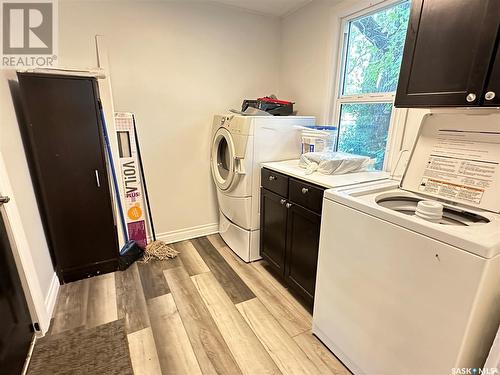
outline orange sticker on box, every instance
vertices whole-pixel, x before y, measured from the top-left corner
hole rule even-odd
[[[132,220],[136,220],[140,219],[142,215],[142,211],[139,205],[140,204],[137,204],[130,208],[129,208],[127,213],[128,217]]]

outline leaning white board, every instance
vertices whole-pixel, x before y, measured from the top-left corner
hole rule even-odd
[[[123,192],[122,194],[127,230],[130,239],[135,241],[140,247],[145,248],[147,241],[147,235],[145,213],[146,212],[138,157],[134,127],[134,118],[132,113],[120,112],[115,112],[114,116],[116,136],[118,147],[118,157],[119,181]]]

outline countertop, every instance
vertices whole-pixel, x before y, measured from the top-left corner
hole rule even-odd
[[[262,163],[261,166],[280,173],[326,188],[335,188],[366,182],[386,179],[390,177],[389,173],[380,171],[360,172],[350,173],[338,175],[325,175],[317,172],[307,175],[305,173],[305,169],[298,166],[299,160],[297,159],[295,160],[291,160],[276,162],[270,162]]]

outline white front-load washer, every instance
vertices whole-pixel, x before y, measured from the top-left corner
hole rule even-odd
[[[313,321],[313,331],[355,375],[395,375],[403,374],[422,375],[455,374],[464,373],[479,374],[500,324],[500,115],[471,110],[469,114],[449,113],[433,113],[423,118],[419,134],[400,184],[389,181],[372,186],[325,192],[324,199]]]
[[[246,116],[230,114],[213,116],[211,158],[210,162],[213,179],[216,186],[220,214],[219,231],[221,236],[232,250],[242,259],[247,262],[260,259],[259,250],[260,170],[260,164],[265,162],[297,159],[300,155],[300,131],[297,127],[315,125],[315,118],[303,116]]]

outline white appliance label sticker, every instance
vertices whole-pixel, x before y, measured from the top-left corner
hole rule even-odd
[[[500,138],[500,134],[494,134],[476,131],[460,131],[448,129],[439,131],[434,143],[431,148],[418,191],[444,198],[456,200],[471,204],[479,205],[485,192],[494,186],[499,177],[500,159],[499,144],[493,140]]]

